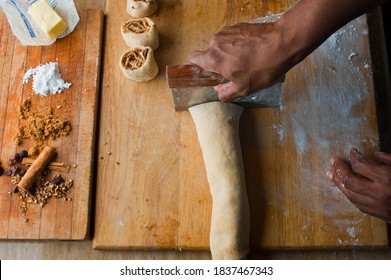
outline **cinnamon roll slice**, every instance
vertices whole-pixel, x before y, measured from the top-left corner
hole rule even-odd
[[[157,28],[155,23],[149,18],[145,17],[145,18],[136,19],[132,19],[125,22],[121,28],[121,32],[124,39],[126,43],[129,47],[136,46],[148,46],[155,50],[159,47],[159,37]]]
[[[153,14],[154,13],[158,10],[158,5],[156,1],[157,0],[127,0],[127,5],[126,10],[129,15],[133,17],[138,18],[146,17]]]
[[[153,48],[149,47],[143,47],[134,47],[129,49],[125,52],[122,55],[119,62],[120,67],[124,74],[127,78],[139,82],[143,82],[151,80],[157,76],[158,72],[158,66],[154,58]]]

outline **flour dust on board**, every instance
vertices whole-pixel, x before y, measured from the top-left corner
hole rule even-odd
[[[300,95],[295,93],[296,88],[284,86],[283,103],[280,108],[281,119],[273,124],[273,130],[276,135],[277,145],[283,146],[292,139],[296,149],[301,174],[296,174],[302,178],[302,185],[293,192],[290,198],[293,202],[303,206],[305,210],[314,213],[320,213],[334,220],[334,227],[340,228],[346,234],[337,241],[342,245],[359,245],[362,222],[362,215],[354,215],[360,212],[338,189],[324,174],[330,169],[329,160],[334,155],[347,158],[350,147],[357,147],[366,153],[378,149],[379,141],[378,131],[370,125],[376,118],[371,107],[369,92],[372,90],[372,64],[370,54],[361,52],[368,41],[368,28],[364,15],[347,24],[329,37],[323,44],[301,63],[297,65],[304,76],[299,78],[304,80]],[[268,14],[264,17],[255,19],[254,23],[272,22],[278,20],[282,14]],[[303,217],[303,233],[314,225],[310,217]],[[325,203],[318,203],[308,197],[320,196],[327,198]],[[319,167],[315,168],[311,159],[313,155],[317,155],[316,162],[320,163]],[[277,200],[272,203],[284,205],[285,202]],[[361,133],[362,128],[366,128],[365,134]],[[361,134],[363,137],[354,137]]]

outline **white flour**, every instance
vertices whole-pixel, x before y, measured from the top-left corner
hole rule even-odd
[[[27,84],[30,78],[33,76],[33,89],[35,93],[40,95],[47,96],[49,92],[53,94],[61,93],[65,89],[69,89],[72,84],[64,81],[61,76],[58,66],[58,62],[51,62],[39,66],[35,68],[30,68],[25,74],[23,78],[23,84]]]

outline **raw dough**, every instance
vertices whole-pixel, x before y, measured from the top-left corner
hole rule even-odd
[[[126,10],[129,15],[133,17],[138,18],[146,17],[153,14],[154,13],[158,10],[158,6],[156,0],[127,0],[127,5]]]
[[[155,23],[151,19],[147,18],[143,18],[141,19],[132,19],[125,22],[121,28],[121,32],[124,39],[126,43],[129,47],[136,46],[148,46],[155,50],[159,45],[159,40],[158,31]]]
[[[153,48],[149,47],[134,47],[136,48],[131,48],[124,53],[122,55],[119,62],[120,67],[127,78],[140,82],[148,81],[152,79],[157,75],[158,71],[158,66],[154,58]]]
[[[243,108],[231,103],[211,102],[191,107],[189,110],[195,123],[207,173],[207,176],[213,201],[210,240],[210,246],[213,259],[242,259],[248,254],[249,248],[250,220],[250,214],[246,189],[244,171],[241,148],[239,138],[239,121]]]

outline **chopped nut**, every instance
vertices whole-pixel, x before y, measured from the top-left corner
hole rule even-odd
[[[65,201],[72,201],[72,199],[67,197],[70,190],[73,186],[73,180],[69,179],[66,180],[59,175],[54,177],[50,181],[46,179],[51,171],[46,169],[40,174],[37,180],[27,191],[19,190],[17,186],[21,179],[20,174],[12,175],[11,183],[16,186],[15,190],[19,193],[19,197],[21,200],[21,204],[19,207],[22,214],[26,215],[27,211],[27,204],[38,204],[42,208],[46,205],[48,200],[53,197],[58,199],[62,199]],[[9,194],[13,194],[10,191]]]

